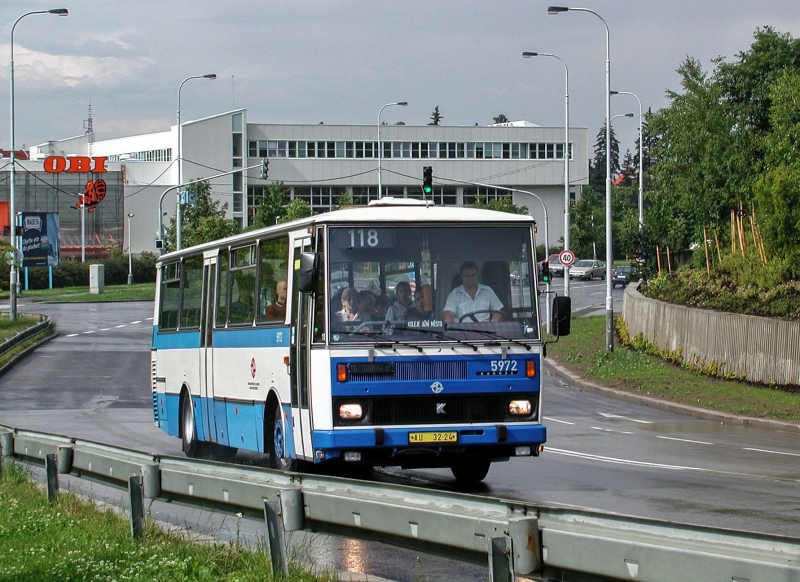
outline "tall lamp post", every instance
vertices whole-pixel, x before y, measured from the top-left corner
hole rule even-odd
[[[610,91],[611,95],[623,94],[630,95],[636,98],[639,106],[639,174],[638,209],[639,230],[641,230],[643,226],[643,130],[642,105],[638,96],[631,92],[623,91]]]
[[[68,10],[64,8],[55,9],[31,11],[24,14],[15,21],[12,27],[10,45],[10,148],[11,158],[9,192],[9,216],[11,239],[12,246],[15,254],[11,261],[9,283],[10,281],[10,311],[9,316],[12,321],[17,318],[17,283],[18,275],[16,263],[16,252],[17,246],[15,200],[15,166],[16,162],[15,147],[15,124],[14,71],[14,31],[16,26],[24,17],[34,14],[52,14],[60,16],[68,16]]]
[[[569,236],[570,224],[569,165],[570,156],[569,153],[569,80],[568,67],[564,60],[554,54],[547,53],[527,52],[523,52],[522,57],[527,58],[538,56],[550,57],[558,59],[564,67],[565,73],[565,118],[564,173],[564,249],[570,249],[570,240]],[[569,296],[570,281],[569,274],[569,267],[564,265],[564,292],[565,296]],[[546,249],[545,256],[546,261],[549,257],[549,249]]]
[[[178,142],[178,187],[182,182],[182,166],[183,162],[182,151],[182,145],[181,108],[181,91],[184,84],[191,79],[216,79],[216,74],[200,75],[190,76],[183,80],[179,87],[178,93],[177,110]],[[182,218],[180,194],[180,189],[178,189],[177,211],[176,218],[176,246],[177,250],[181,250],[181,240]]]
[[[136,215],[133,213],[127,213],[128,223],[128,247],[129,269],[127,283],[128,285],[132,285],[133,281],[132,268],[132,260],[131,237],[131,218]]]
[[[612,215],[611,160],[610,107],[610,33],[606,22],[598,13],[590,9],[558,6],[549,6],[547,14],[556,15],[566,11],[587,12],[593,14],[603,23],[606,33],[606,64],[605,68],[606,86],[605,92],[606,124],[606,247],[606,352],[613,352],[613,306],[611,272],[613,261],[612,236]]]
[[[386,107],[393,106],[407,106],[407,102],[403,101],[404,102],[395,102],[386,104],[380,108],[378,116],[378,139],[377,143],[378,153],[378,199],[382,198],[382,175],[381,162],[382,158],[381,135],[381,116],[382,112]]]

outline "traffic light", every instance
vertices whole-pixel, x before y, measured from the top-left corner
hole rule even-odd
[[[269,166],[269,162],[267,158],[263,158],[262,157],[260,178],[263,180],[267,179],[268,177]]]
[[[432,166],[424,166],[423,169],[423,194],[428,195],[432,193]]]
[[[551,279],[551,276],[549,268],[549,261],[543,261],[542,264],[542,281],[546,283],[549,283]]]

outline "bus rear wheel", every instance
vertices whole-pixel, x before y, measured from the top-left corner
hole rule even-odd
[[[267,432],[269,441],[269,468],[285,471],[296,471],[298,466],[297,459],[290,458],[286,457],[286,435],[284,429],[281,406],[274,402],[271,407],[271,414],[267,416],[267,419],[272,419],[271,427],[267,421],[267,429],[272,429]]]
[[[487,475],[491,465],[491,461],[483,459],[475,459],[467,462],[456,464],[451,467],[451,471],[457,482],[461,485],[469,485],[477,483],[483,480]]]

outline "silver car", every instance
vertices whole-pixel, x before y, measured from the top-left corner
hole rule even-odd
[[[575,278],[590,280],[598,275],[601,279],[605,279],[606,271],[606,267],[601,261],[595,260],[580,260],[571,266],[570,271],[570,279]]]

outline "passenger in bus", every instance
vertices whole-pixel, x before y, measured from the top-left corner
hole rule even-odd
[[[361,321],[361,315],[358,311],[358,291],[353,288],[345,288],[341,295],[341,301],[342,309],[334,314],[338,320],[343,322],[352,321]]]
[[[415,294],[413,306],[406,311],[406,320],[429,320],[433,312],[434,304],[433,285],[427,284],[420,287]]]
[[[395,302],[388,307],[385,319],[388,321],[405,321],[407,311],[412,305],[410,285],[407,281],[402,281],[397,283],[395,291],[397,297]]]
[[[254,290],[251,284],[239,284],[237,301],[231,303],[229,321],[232,323],[243,323],[252,322],[254,318]]]
[[[371,321],[375,319],[375,296],[370,290],[362,290],[359,292],[358,313],[361,319],[367,321]]]
[[[275,290],[275,301],[267,306],[265,310],[265,319],[271,321],[284,321],[286,314],[287,286],[287,281],[282,280],[277,282]]]
[[[499,321],[502,317],[500,311],[504,306],[491,287],[478,283],[478,268],[475,262],[467,261],[460,266],[460,275],[463,283],[454,289],[448,296],[443,313],[445,322],[450,323],[461,320],[464,315],[480,311],[485,312],[475,315],[475,319],[479,321]],[[495,311],[499,313],[488,313],[489,310]]]
[[[390,303],[389,298],[386,294],[379,294],[375,299],[375,320],[385,320],[387,311]]]

